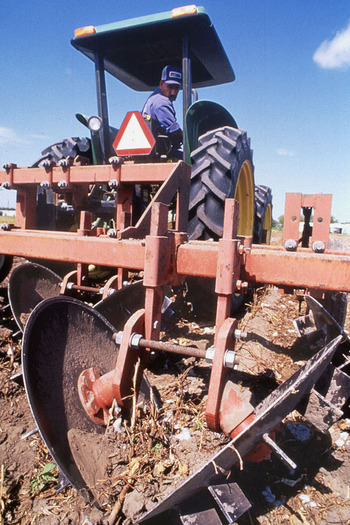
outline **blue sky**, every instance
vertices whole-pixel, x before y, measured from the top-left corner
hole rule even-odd
[[[332,214],[339,220],[350,221],[350,4],[349,0],[208,0],[199,3],[208,11],[236,73],[235,83],[199,90],[199,98],[214,100],[223,105],[232,113],[241,129],[247,130],[254,151],[255,183],[271,186],[274,198],[274,219],[283,214],[285,192],[333,193]],[[85,129],[75,118],[74,113],[97,114],[93,64],[70,45],[76,27],[103,24],[134,17],[165,11],[187,3],[163,0],[119,2],[115,0],[35,0],[19,2],[0,0],[0,16],[2,21],[0,66],[2,75],[0,107],[0,167],[7,161],[27,166],[35,161],[45,147],[68,136],[86,136]],[[119,127],[127,111],[142,108],[146,94],[134,92],[110,76],[107,84],[111,125]],[[12,196],[4,190],[0,192],[0,206],[12,201]],[[180,116],[182,103],[179,99],[175,104]]]

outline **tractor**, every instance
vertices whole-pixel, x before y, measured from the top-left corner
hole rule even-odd
[[[175,508],[181,523],[228,523],[232,523],[250,507],[236,483],[225,483],[225,472],[262,442],[292,468],[294,464],[273,441],[273,432],[280,421],[302,402],[308,418],[327,406],[327,422],[334,421],[349,396],[349,359],[336,353],[340,342],[349,340],[338,317],[325,310],[319,300],[350,292],[349,256],[328,251],[331,196],[292,194],[286,198],[284,247],[269,246],[272,218],[272,197],[270,188],[254,184],[251,142],[227,110],[214,102],[198,100],[197,89],[234,81],[234,72],[205,8],[192,5],[157,14],[105,25],[77,28],[71,45],[94,62],[99,116],[76,115],[79,121],[90,129],[91,139],[69,138],[44,150],[40,159],[30,169],[7,164],[0,176],[4,188],[17,189],[16,226],[7,225],[0,231],[1,249],[5,262],[15,255],[34,261],[16,267],[9,277],[9,298],[14,317],[23,333],[22,352],[23,378],[31,410],[40,433],[64,477],[91,502],[95,500],[94,486],[97,480],[86,475],[87,456],[76,454],[73,430],[88,436],[103,435],[113,407],[117,405],[125,419],[131,417],[135,398],[153,399],[153,391],[144,370],[158,352],[195,356],[211,363],[205,421],[209,429],[231,437],[218,453],[138,520],[150,523],[168,523]],[[300,332],[307,321],[309,330],[324,330],[324,345],[310,360],[255,407],[248,401],[234,375],[240,363],[234,344],[245,337],[231,311],[235,296],[243,296],[250,286],[270,283],[287,293],[302,289],[310,313],[308,319],[298,323]],[[168,63],[182,68],[184,140],[182,160],[173,160],[166,137],[155,137],[139,111],[129,111],[119,129],[109,126],[105,71],[136,91],[152,91],[158,84],[160,72]],[[215,333],[213,347],[205,349],[159,341],[167,289],[185,283],[191,291],[201,289],[203,303],[215,294]],[[207,488],[220,508],[223,522],[214,509],[190,511],[191,521],[178,509],[189,496]],[[303,234],[300,248],[299,218],[301,209],[306,213],[314,209],[314,226]],[[325,373],[331,378],[326,389],[315,393],[314,386]],[[62,276],[52,270],[52,261],[69,266]]]

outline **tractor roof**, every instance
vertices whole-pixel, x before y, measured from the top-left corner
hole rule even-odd
[[[73,46],[94,61],[95,55],[99,53],[103,60],[105,70],[130,87],[139,91],[151,91],[159,84],[160,74],[163,67],[168,64],[181,66],[183,38],[189,37],[191,49],[192,86],[196,88],[216,85],[233,81],[235,76],[226,54],[208,15],[203,7],[188,6],[150,16],[139,17],[101,26],[91,26],[76,31],[76,35],[80,32],[84,36],[77,36],[71,42]]]

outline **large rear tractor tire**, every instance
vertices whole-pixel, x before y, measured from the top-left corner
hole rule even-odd
[[[270,187],[259,185],[255,185],[255,213],[254,222],[253,243],[258,244],[270,244],[272,223],[272,193]]]
[[[41,153],[41,157],[37,161],[32,164],[32,167],[42,167],[44,161],[49,160],[55,162],[69,157],[74,158],[78,155],[80,155],[89,159],[90,163],[92,162],[92,158],[91,147],[90,139],[86,138],[71,137],[51,145],[44,149]]]
[[[252,156],[252,151],[250,147],[250,142],[245,131],[240,130],[229,127],[224,127],[206,133],[199,138],[199,147],[193,151],[191,157],[193,162],[191,179],[188,228],[189,238],[193,240],[202,239],[212,239],[217,240],[222,237],[225,202],[226,198],[235,198],[239,203],[238,235],[252,235],[254,220],[254,182]]]
[[[189,220],[188,231],[190,240],[207,239],[219,240],[222,236],[223,228],[225,202],[226,198],[235,198],[239,203],[238,235],[253,236],[254,212],[254,183],[252,153],[250,142],[245,131],[229,127],[223,127],[206,133],[199,138],[199,146],[192,154],[192,171],[190,191]],[[187,298],[192,303],[194,312],[200,316],[211,317],[215,314],[216,305],[215,282],[211,279],[192,277],[187,279]],[[232,311],[236,310],[243,304],[245,297],[239,294],[235,294],[232,299]]]

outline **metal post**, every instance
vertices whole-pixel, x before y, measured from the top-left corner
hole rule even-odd
[[[109,126],[107,98],[104,66],[103,59],[102,55],[96,52],[95,55],[95,69],[96,83],[98,106],[98,114],[102,120],[102,128],[100,133],[101,139],[102,155],[103,159],[103,163],[106,164],[109,156],[110,148]]]
[[[184,37],[182,42],[183,54],[182,62],[183,84],[183,126],[184,130],[183,143],[183,160],[187,160],[187,140],[185,130],[185,118],[187,110],[191,104],[191,90],[192,86],[191,77],[191,70],[190,49],[189,36]]]

